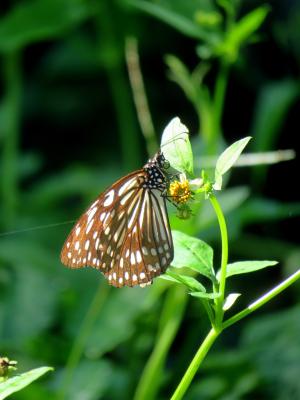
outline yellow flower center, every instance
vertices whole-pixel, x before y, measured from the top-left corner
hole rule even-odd
[[[175,180],[177,181],[172,182],[169,187],[169,193],[172,198],[173,201],[179,204],[183,204],[187,202],[192,196],[192,193],[190,189],[189,183],[187,180],[179,181]]]

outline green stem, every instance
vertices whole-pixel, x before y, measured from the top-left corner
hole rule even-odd
[[[165,361],[167,355],[171,345],[178,330],[183,317],[186,304],[188,299],[185,288],[175,285],[173,285],[168,291],[161,317],[160,329],[157,341],[144,369],[135,393],[134,400],[148,400],[157,399],[157,394],[161,384],[162,371]]]
[[[187,390],[199,367],[209,350],[217,338],[221,331],[217,331],[213,328],[212,328],[201,345],[184,375],[176,390],[170,400],[178,400],[182,399]]]
[[[104,303],[107,297],[109,290],[109,286],[107,285],[100,284],[90,305],[86,315],[83,321],[80,329],[78,334],[75,339],[67,361],[65,369],[65,373],[63,381],[61,385],[61,389],[58,395],[58,399],[62,400],[67,396],[68,389],[72,382],[72,378],[75,370],[80,360],[84,350],[86,343],[100,310]]]
[[[214,195],[210,195],[209,198],[214,209],[218,220],[221,236],[221,241],[222,251],[221,260],[220,275],[218,291],[219,291],[220,295],[215,301],[216,307],[216,326],[221,328],[221,325],[224,313],[223,308],[224,299],[225,295],[226,281],[226,274],[228,259],[228,236],[226,222],[221,208],[219,203]]]
[[[222,328],[225,329],[237,322],[264,305],[295,282],[300,278],[300,269],[289,277],[274,288],[248,306],[248,307],[227,320],[223,322]]]
[[[15,216],[18,197],[18,173],[17,169],[18,153],[18,145],[20,133],[20,123],[21,101],[22,85],[21,62],[21,54],[16,51],[4,55],[3,59],[4,71],[4,78],[6,85],[6,93],[4,101],[4,114],[5,118],[2,163],[1,167],[2,175],[2,182],[1,187],[3,207],[3,220],[6,228],[10,228],[14,223]]]

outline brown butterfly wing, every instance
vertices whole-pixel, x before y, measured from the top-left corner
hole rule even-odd
[[[173,247],[165,200],[160,190],[148,188],[145,184],[147,173],[142,169],[126,176],[115,183],[101,195],[95,201],[80,218],[72,230],[65,243],[61,253],[61,259],[62,263],[72,268],[80,268],[88,265],[101,270],[111,285],[119,287],[151,284],[153,278],[163,273],[170,264],[173,258]]]

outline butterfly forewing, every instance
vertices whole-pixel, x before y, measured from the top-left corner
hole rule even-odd
[[[118,217],[122,215],[123,207],[121,201],[127,198],[129,199],[133,197],[136,190],[138,190],[141,183],[143,171],[141,170],[126,176],[118,181],[97,198],[81,217],[77,222],[66,240],[61,253],[61,259],[62,263],[72,268],[80,268],[88,265],[93,267],[100,268],[103,272],[111,267],[101,261],[107,250],[111,236],[110,231],[112,227],[117,225]]]
[[[118,287],[139,285],[143,286],[152,282],[152,279],[165,271],[173,259],[173,247],[166,207],[165,199],[162,194],[165,189],[165,183],[153,162],[140,170],[132,173],[121,179],[114,184],[101,195],[96,200],[80,218],[67,238],[61,254],[61,259],[64,264],[72,268],[80,268],[88,265],[101,270],[112,285]]]

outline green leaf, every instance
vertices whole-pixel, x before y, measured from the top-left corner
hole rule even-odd
[[[221,190],[222,186],[222,177],[234,164],[248,143],[251,137],[245,137],[229,146],[219,157],[216,164],[215,173],[215,182],[213,186],[215,190]]]
[[[4,399],[14,393],[21,390],[40,377],[46,373],[54,369],[51,367],[41,367],[29,371],[11,378],[1,383],[0,384],[0,400]]]
[[[166,158],[170,163],[173,168],[181,172],[185,172],[193,176],[193,155],[188,133],[189,132],[186,126],[182,124],[179,118],[175,116],[170,122],[165,129],[162,135],[161,142],[161,149],[164,154]]]
[[[17,2],[15,7],[0,20],[0,51],[5,52],[20,49],[33,42],[47,39],[57,37],[64,34],[69,30],[73,28],[87,17],[91,12],[86,2],[79,0],[33,0],[25,2]]]
[[[239,46],[249,38],[261,25],[265,19],[270,10],[270,6],[261,6],[250,12],[238,21],[233,27],[230,31],[228,36],[228,40],[231,44],[231,45],[236,47]]]
[[[197,238],[195,238],[178,231],[172,231],[172,235],[173,239],[175,252],[174,259],[171,265],[176,268],[180,268],[187,267],[203,275],[212,280],[214,279],[213,260],[213,249],[207,244],[203,241]]]
[[[178,283],[183,284],[189,288],[189,290],[194,291],[200,291],[205,292],[206,290],[204,286],[194,278],[189,276],[179,274],[169,271],[166,274],[159,276],[163,279]]]
[[[139,0],[126,0],[125,2],[134,7],[155,17],[168,24],[182,33],[193,38],[200,39],[210,42],[213,38],[213,34],[203,29],[202,26],[195,21],[195,13],[204,8],[203,5],[207,3],[206,11],[213,10],[212,6],[212,2],[202,1],[183,2],[182,0],[174,0],[168,1],[154,2]]]
[[[198,292],[193,292],[189,293],[191,296],[199,298],[214,299],[218,298],[220,297],[220,293],[214,293]]]
[[[200,84],[196,85],[193,81],[193,77],[192,74],[187,67],[180,59],[173,55],[167,55],[165,58],[166,64],[168,65],[169,69],[168,75],[170,79],[177,83],[182,89],[189,100],[196,104],[200,95],[201,87],[201,79],[197,82]]]
[[[245,261],[232,263],[227,265],[227,270],[226,277],[232,276],[235,275],[248,273],[252,272],[272,266],[273,266],[279,263],[276,261],[272,261],[266,260],[264,261]]]
[[[252,35],[256,32],[261,25],[270,10],[269,6],[262,6],[250,12],[233,25],[227,34],[224,41],[217,49],[219,54],[225,53],[228,57],[229,61],[233,62],[236,60],[240,47],[250,39]]]

